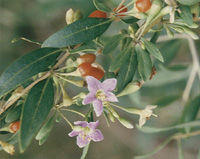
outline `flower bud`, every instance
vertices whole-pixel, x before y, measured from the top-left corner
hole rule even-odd
[[[123,96],[126,95],[131,94],[137,91],[141,88],[141,84],[140,86],[139,83],[135,82],[132,82],[128,84],[123,91],[118,94],[117,97]]]
[[[78,10],[74,11],[71,7],[66,13],[66,22],[68,25],[82,18],[82,14],[80,10]]]
[[[133,129],[134,127],[130,122],[125,119],[120,117],[119,119],[118,117],[118,121],[124,126],[129,129]]]
[[[74,22],[74,12],[72,8],[70,8],[66,13],[66,22],[68,25]]]
[[[3,150],[12,155],[13,155],[15,151],[14,146],[8,143],[1,141],[0,140],[0,145],[1,145]]]

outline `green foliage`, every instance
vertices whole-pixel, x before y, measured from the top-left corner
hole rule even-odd
[[[22,104],[21,104],[17,106],[16,106],[10,111],[8,113],[5,119],[5,122],[8,123],[9,123],[19,120],[21,113],[22,108]]]
[[[52,48],[43,48],[31,52],[23,56],[17,60],[12,64],[8,67],[6,71],[4,71],[0,77],[0,98],[9,92],[35,75],[41,72],[43,72],[49,70],[49,66],[50,66],[55,63],[55,62],[57,58],[61,53],[62,51],[58,49]]]
[[[119,34],[114,36],[105,44],[107,45],[105,45],[103,50],[103,54],[105,54],[105,55],[110,53],[114,50],[116,49],[120,42],[120,41],[123,37],[123,35]]]
[[[191,12],[190,7],[186,6],[180,6],[181,14],[180,15],[184,22],[185,22],[189,25],[192,25],[193,23],[193,17]]]
[[[163,56],[162,55],[158,48],[157,49],[156,45],[148,41],[144,38],[142,38],[143,44],[144,42],[145,47],[149,53],[150,54],[160,61],[163,62],[164,62]]]
[[[73,45],[76,45],[81,43],[90,41],[94,39],[104,33],[107,29],[111,23],[111,21],[110,19],[100,18],[85,18],[87,19],[82,19],[75,22],[67,26],[61,30],[52,35],[47,39],[43,42],[42,47],[52,47],[61,48]]]
[[[176,0],[181,4],[190,6],[195,4],[199,2],[200,2],[200,0]]]
[[[137,56],[135,52],[134,53],[134,48],[130,47],[129,50],[126,55],[124,59],[125,62],[122,64],[119,70],[117,77],[117,93],[120,93],[133,79],[135,72],[137,68]]]
[[[39,83],[34,87],[33,87],[29,93],[23,106],[21,117],[21,125],[19,137],[19,141],[20,151],[24,153],[25,150],[30,144],[32,140],[37,134],[43,123],[46,119],[54,103],[54,93],[53,82],[51,78],[48,79],[43,81]]]
[[[53,127],[55,122],[56,114],[55,114],[49,118],[42,127],[38,133],[36,137],[36,140],[39,140],[39,145],[43,145],[49,136],[51,131],[52,131]]]
[[[145,81],[149,79],[151,74],[152,68],[152,64],[151,59],[149,53],[142,49],[140,45],[136,45],[136,46],[135,50],[137,54],[138,66],[138,71],[140,75],[143,79]]]

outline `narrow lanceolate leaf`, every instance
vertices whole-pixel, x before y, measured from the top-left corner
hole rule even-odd
[[[138,66],[138,71],[140,75],[143,79],[144,81],[148,80],[151,74],[152,68],[152,64],[151,59],[149,53],[142,49],[140,45],[137,45],[135,49],[137,54]]]
[[[190,128],[195,127],[200,127],[200,120],[196,120],[198,121],[187,122],[189,123],[180,124],[173,126],[163,128],[159,128],[149,127],[145,126],[141,128],[138,126],[137,127],[139,130],[145,133],[158,133],[170,131],[179,129],[187,127],[192,127]]]
[[[18,86],[23,83],[29,79],[33,76],[41,72],[46,71],[47,71],[49,66],[55,63],[55,62],[57,58],[61,53],[62,52],[60,49],[52,48],[42,48],[29,53],[23,56],[17,60],[12,64],[8,67],[6,71],[2,73],[2,74],[0,77],[0,98],[6,94],[10,91],[14,89]]]
[[[107,54],[111,53],[114,49],[116,49],[120,42],[120,41],[123,37],[123,35],[119,34],[120,35],[116,35],[111,38],[106,44],[103,51],[103,54]]]
[[[132,80],[134,75],[137,68],[137,56],[135,52],[134,53],[134,48],[130,48],[129,52],[128,52],[123,64],[122,64],[118,73],[117,80],[118,81],[117,84],[117,93],[120,93]]]
[[[115,70],[119,69],[125,62],[126,64],[127,56],[130,56],[130,48],[127,48],[125,49],[119,53],[111,63],[109,69],[110,72],[117,71]]]
[[[200,0],[177,0],[178,2],[184,5],[186,5],[190,6],[200,2]]]
[[[54,92],[52,79],[49,78],[39,83],[35,86],[33,87],[29,93],[23,106],[21,118],[21,125],[20,129],[19,140],[20,152],[24,152],[25,150],[30,144],[32,140],[37,134],[41,127],[43,123],[46,119],[50,111],[53,106],[54,100]]]
[[[44,42],[42,46],[43,47],[53,47],[60,48],[79,44],[85,42],[91,41],[105,32],[111,23],[111,19],[101,18],[86,18],[77,21],[67,26],[61,30],[52,35],[46,40]]]
[[[184,21],[186,23],[189,25],[192,25],[193,23],[193,15],[192,14],[189,6],[185,6],[181,5],[180,7],[181,13],[180,15],[181,17]]]
[[[53,116],[48,119],[48,120],[42,127],[38,133],[36,137],[36,140],[39,140],[39,145],[45,144],[44,143],[47,139],[50,134],[50,133],[53,128],[55,122],[56,116],[56,114],[53,115]]]
[[[148,41],[144,38],[142,38],[142,40],[144,44],[147,51],[153,56],[157,59],[162,62],[164,62],[164,60],[162,55],[160,51],[157,47],[156,45],[149,41]]]

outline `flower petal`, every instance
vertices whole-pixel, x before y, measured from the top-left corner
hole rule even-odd
[[[74,131],[74,130],[68,134],[70,137],[73,137],[78,135],[80,133],[78,131]]]
[[[90,136],[82,137],[81,133],[78,137],[77,135],[77,145],[81,148],[85,147],[88,143],[89,145],[89,142],[92,140],[88,137]]]
[[[97,117],[98,117],[102,114],[103,110],[103,106],[102,101],[98,100],[94,100],[96,101],[93,101],[93,105],[94,109],[95,112]]]
[[[139,127],[141,128],[146,122],[146,118],[144,118],[141,116],[140,115],[139,122]]]
[[[96,129],[98,130],[95,130],[94,132],[90,134],[90,138],[94,141],[96,142],[101,141],[105,138],[104,137],[100,130]]]
[[[107,99],[105,100],[112,102],[118,102],[118,100],[116,96],[114,96],[116,95],[111,92],[106,92],[106,95]]]
[[[89,93],[84,99],[82,103],[83,104],[85,105],[93,102],[96,98],[94,93]]]
[[[85,127],[88,125],[88,122],[84,121],[78,121],[74,122],[74,125],[78,126]]]
[[[114,78],[110,78],[112,79],[108,79],[104,81],[101,85],[102,89],[105,91],[112,91],[116,88],[117,80]]]
[[[99,124],[99,121],[95,121],[97,122],[90,122],[88,125],[88,127],[92,129],[96,129]]]
[[[99,88],[100,90],[101,82],[95,78],[91,76],[87,76],[86,79],[88,87],[88,90],[91,92],[96,93],[96,92]]]

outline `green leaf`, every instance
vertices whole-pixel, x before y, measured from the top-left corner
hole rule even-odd
[[[111,23],[111,19],[99,18],[86,18],[77,21],[67,26],[61,30],[52,35],[47,39],[44,42],[42,46],[43,47],[53,47],[60,48],[79,44],[85,42],[91,41],[105,32]]]
[[[193,17],[189,6],[180,6],[181,13],[180,14],[181,17],[184,21],[186,23],[189,25],[192,25],[193,23]]]
[[[106,12],[110,12],[113,10],[110,8],[104,3],[100,0],[93,0],[93,2],[96,8],[99,10]]]
[[[192,121],[194,121],[196,118],[198,114],[200,107],[200,95],[196,97],[193,100],[189,101],[188,102],[185,106],[181,119],[181,123],[186,123]],[[190,130],[190,128],[188,127],[185,128],[186,132],[189,132]]]
[[[90,143],[85,147],[84,147],[81,158],[79,159],[85,159],[86,156],[88,152]]]
[[[12,64],[8,67],[6,71],[2,73],[2,75],[0,77],[0,98],[6,94],[10,91],[14,89],[18,86],[26,81],[35,75],[41,72],[43,72],[49,70],[48,67],[53,64],[54,64],[57,58],[62,52],[60,49],[50,48],[42,48],[29,53],[23,56],[17,60]]]
[[[195,127],[200,127],[200,122],[198,119],[197,121],[187,122],[189,123],[180,124],[173,126],[162,128],[147,127],[147,126],[140,128],[138,125],[137,127],[139,130],[145,133],[157,133],[169,131],[174,130],[181,129],[179,128],[192,127],[190,128]]]
[[[30,145],[32,140],[37,134],[41,127],[43,123],[46,119],[54,103],[54,95],[53,80],[50,78],[39,83],[35,86],[33,87],[29,93],[23,106],[21,118],[21,124],[19,138],[19,142],[20,152],[24,152],[26,148]]]
[[[169,41],[160,43],[159,42],[157,46],[159,47],[163,57],[164,57],[164,62],[165,64],[169,64],[175,57],[179,51],[181,46],[182,42],[181,40],[171,40]]]
[[[123,35],[122,34],[118,34],[118,35],[113,36],[106,44],[103,51],[103,54],[107,54],[111,53],[114,49],[116,49],[120,42],[120,41],[123,37]]]
[[[134,48],[131,47],[128,52],[123,64],[121,66],[117,76],[117,93],[120,93],[132,80],[134,76],[135,72],[137,69],[137,56],[135,52],[134,53]]]
[[[142,49],[140,45],[136,45],[136,46],[135,50],[137,54],[138,66],[138,71],[140,75],[143,79],[145,81],[149,79],[151,74],[152,68],[152,64],[151,59],[149,53]]]
[[[15,107],[10,111],[8,113],[5,119],[5,122],[8,123],[9,123],[19,120],[21,113],[22,108],[22,104],[19,105]]]
[[[144,155],[136,156],[135,155],[134,159],[141,159],[148,158],[155,154],[161,150],[168,144],[170,143],[170,142],[173,138],[174,137],[170,137],[168,138],[162,143],[152,151],[151,152]]]
[[[164,62],[163,56],[162,55],[160,51],[157,47],[156,45],[149,41],[148,41],[144,38],[142,38],[143,44],[144,42],[145,47],[149,53],[157,59],[162,62]]]
[[[138,19],[134,17],[129,17],[121,19],[122,21],[128,24],[131,24],[136,22],[140,19]]]
[[[121,67],[126,61],[127,60],[127,56],[131,56],[129,55],[131,50],[129,49],[131,48],[126,48],[126,49],[119,53],[115,58],[110,65],[109,70],[111,72],[115,71]]]
[[[184,5],[186,5],[190,6],[200,2],[200,0],[177,0],[178,2]]]
[[[56,114],[53,115],[53,116],[48,119],[48,120],[42,127],[38,133],[36,137],[36,140],[39,140],[39,145],[45,144],[44,143],[47,139],[50,134],[50,133],[53,128],[56,116]]]

